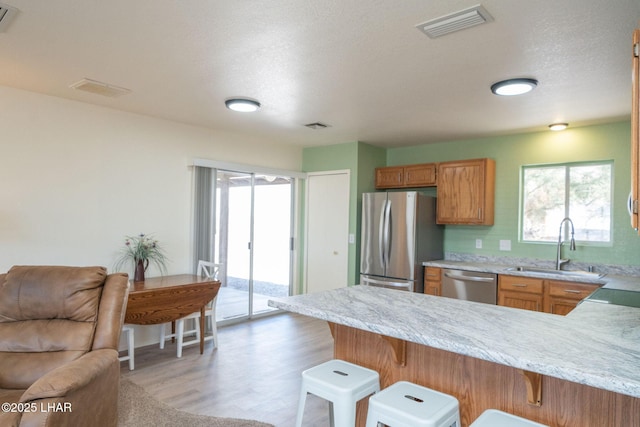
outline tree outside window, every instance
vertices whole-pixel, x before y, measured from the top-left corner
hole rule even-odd
[[[540,242],[554,242],[558,240],[559,227],[563,218],[570,217],[575,225],[575,241],[597,243],[611,243],[612,180],[613,161],[548,165],[540,166],[522,166],[521,205],[521,241]]]

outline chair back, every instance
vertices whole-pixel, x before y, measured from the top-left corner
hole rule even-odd
[[[219,271],[223,264],[214,263],[208,261],[200,260],[198,264],[197,275],[204,277],[210,278],[211,279],[218,280]]]

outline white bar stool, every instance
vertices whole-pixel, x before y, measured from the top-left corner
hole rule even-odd
[[[332,360],[306,370],[302,374],[302,382],[296,422],[296,427],[301,427],[307,393],[311,393],[330,402],[330,419],[332,427],[354,427],[356,418],[356,403],[367,396],[380,391],[379,380],[379,374],[375,371],[341,360]]]
[[[460,420],[458,400],[454,397],[419,385],[404,381],[400,381],[372,396],[369,400],[366,427],[377,427],[379,422],[394,427],[460,427]]]
[[[493,409],[488,409],[481,414],[469,427],[548,427],[548,426],[519,417],[513,415],[508,413]]]

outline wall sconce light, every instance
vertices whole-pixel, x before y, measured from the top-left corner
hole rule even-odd
[[[261,106],[259,102],[251,99],[245,98],[230,98],[225,101],[225,104],[228,109],[239,112],[254,112],[258,110]]]
[[[568,127],[568,123],[556,123],[549,125],[549,129],[553,131],[560,131],[564,130]]]
[[[528,78],[516,78],[500,81],[495,83],[491,86],[491,90],[494,94],[504,96],[510,96],[523,94],[531,91],[537,86],[538,82],[537,80]]]

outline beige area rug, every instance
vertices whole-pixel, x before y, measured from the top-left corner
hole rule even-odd
[[[151,396],[141,386],[121,377],[118,410],[118,427],[142,427],[146,426],[163,427],[205,427],[273,427],[273,425],[256,421],[238,419],[214,417],[189,413],[175,409]]]

